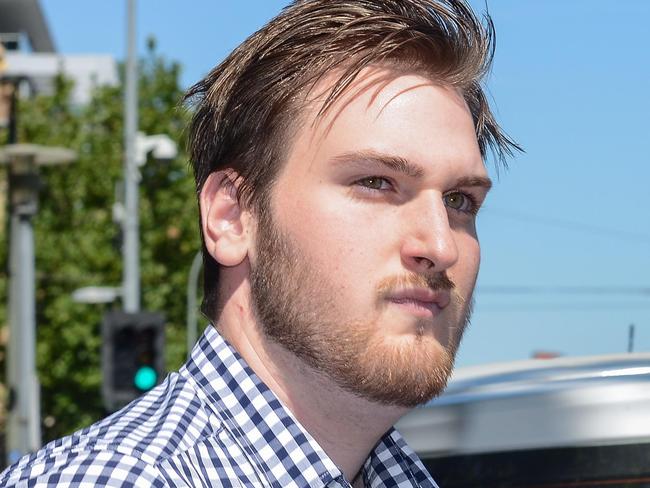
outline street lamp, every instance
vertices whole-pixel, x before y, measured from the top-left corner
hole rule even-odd
[[[138,132],[135,141],[135,161],[138,167],[142,167],[146,163],[149,153],[157,162],[164,162],[171,161],[177,157],[178,153],[177,145],[168,135],[164,134],[147,135],[142,132]]]
[[[74,302],[86,304],[106,304],[115,302],[122,295],[122,291],[120,287],[98,286],[90,286],[73,290],[72,297]]]
[[[7,350],[7,381],[9,389],[9,398],[7,428],[7,455],[10,465],[25,454],[37,451],[41,444],[39,383],[36,371],[35,350],[36,346],[34,238],[32,220],[38,209],[38,192],[42,185],[39,175],[39,166],[63,165],[72,162],[77,155],[68,149],[28,144],[11,144],[0,148],[0,165],[6,165],[9,170],[9,197],[11,218],[10,229],[10,238],[9,343]]]

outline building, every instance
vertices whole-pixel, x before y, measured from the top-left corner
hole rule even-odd
[[[25,79],[27,88],[21,88],[21,95],[26,95],[32,92],[48,94],[53,90],[53,79],[60,73],[74,81],[72,103],[82,105],[89,101],[94,87],[101,85],[116,85],[118,81],[117,63],[111,56],[102,54],[66,54],[58,53],[48,27],[44,13],[38,0],[0,0],[0,43],[4,50],[4,68],[0,68],[0,73],[6,84],[8,80]],[[8,124],[7,94],[5,92],[4,103],[0,102],[0,126]]]

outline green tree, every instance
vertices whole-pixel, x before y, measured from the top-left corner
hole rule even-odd
[[[19,142],[68,147],[78,152],[78,161],[65,168],[43,168],[41,174],[45,184],[40,196],[40,209],[34,221],[36,241],[37,354],[45,441],[67,434],[100,418],[105,414],[101,403],[100,336],[101,306],[77,304],[70,297],[74,289],[92,285],[120,285],[122,269],[119,227],[111,220],[116,184],[122,179],[123,137],[123,86],[97,88],[88,106],[76,107],[70,103],[71,83],[58,77],[54,94],[20,101],[19,110]],[[179,157],[168,163],[149,162],[142,170],[140,202],[142,299],[144,309],[164,312],[167,318],[166,341],[166,362],[169,370],[178,368],[185,358],[185,293],[189,267],[199,246],[195,192],[184,154],[183,134],[189,115],[178,105],[183,93],[179,85],[180,66],[161,57],[150,42],[149,53],[140,62],[139,99],[139,129],[147,134],[166,133],[179,144]],[[0,324],[6,324],[7,256],[8,235],[0,235]],[[5,369],[4,358],[0,356],[2,375]]]

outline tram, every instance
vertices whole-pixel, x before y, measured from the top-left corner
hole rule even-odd
[[[650,352],[579,358],[540,359],[457,369],[444,394],[406,416],[398,423],[397,428],[419,455],[441,488],[508,487],[545,488],[576,487],[650,487]]]

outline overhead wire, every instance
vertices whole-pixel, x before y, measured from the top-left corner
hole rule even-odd
[[[554,285],[550,286],[542,285],[481,285],[476,288],[477,292],[482,294],[517,295],[530,295],[551,294],[574,295],[636,295],[650,298],[650,286],[646,287],[642,286],[574,286]]]
[[[495,216],[523,222],[528,224],[535,223],[573,231],[603,236],[614,239],[620,240],[650,243],[650,233],[639,232],[627,230],[611,228],[551,217],[547,217],[519,212],[492,207],[487,208],[488,213]]]

